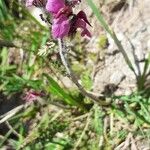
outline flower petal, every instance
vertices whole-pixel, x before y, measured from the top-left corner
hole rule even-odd
[[[86,26],[86,22],[82,19],[78,18],[76,22],[76,26],[75,24],[76,28],[81,28],[82,29],[81,36],[83,36],[88,35],[86,36],[91,37],[91,33],[87,30]]]
[[[91,33],[86,29],[84,29],[81,33],[81,35],[82,37],[86,35],[86,36],[91,37]]]
[[[86,14],[83,12],[85,11],[81,11],[77,14],[77,18],[83,19],[87,24],[91,26],[91,25],[88,20]]]
[[[66,36],[68,35],[70,28],[70,24],[68,19],[65,15],[61,15],[60,17],[56,19],[57,18],[54,18],[52,28],[52,34],[54,38],[61,38],[61,39]]]
[[[56,14],[59,10],[65,6],[65,4],[64,0],[48,0],[46,5],[46,9],[48,12],[55,13]]]

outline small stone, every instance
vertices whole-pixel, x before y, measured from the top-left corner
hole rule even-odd
[[[81,122],[80,121],[76,121],[75,124],[76,127],[79,128],[80,128]]]
[[[70,133],[68,134],[72,135],[76,132],[76,128],[75,127],[70,129]]]

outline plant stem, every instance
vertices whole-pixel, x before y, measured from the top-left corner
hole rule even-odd
[[[102,101],[99,99],[103,97],[102,96],[98,96],[91,93],[85,90],[83,86],[79,83],[74,73],[71,68],[67,58],[67,55],[63,53],[66,52],[65,49],[65,47],[64,47],[62,39],[58,39],[59,51],[60,57],[63,64],[68,74],[71,79],[76,85],[82,94],[83,95],[88,97],[95,102],[99,103],[101,105],[109,105],[110,103],[111,102]]]
[[[84,128],[80,137],[74,147],[73,150],[77,150],[82,141],[83,137],[85,136],[86,132],[87,131],[90,124],[91,119],[90,121],[91,113],[91,111],[88,115],[85,127]]]

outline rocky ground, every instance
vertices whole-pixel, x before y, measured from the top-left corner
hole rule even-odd
[[[139,0],[129,0],[131,1],[123,0],[113,0],[103,4],[98,1],[94,1],[100,8],[108,22],[116,33],[119,39],[123,45],[126,51],[135,67],[137,63],[140,71],[143,71],[143,61],[145,57],[146,59],[150,50],[150,9],[149,0],[143,0],[142,2]],[[93,76],[94,83],[93,88],[95,92],[104,92],[106,89],[106,92],[114,92],[118,95],[131,93],[135,88],[136,82],[134,74],[130,70],[126,64],[121,53],[119,52],[112,39],[107,35],[109,44],[107,48],[100,48],[98,45],[98,40],[101,35],[104,34],[97,20],[93,19],[92,20],[93,25],[92,29],[93,37],[88,45],[88,49],[90,52],[97,53],[100,61],[97,61],[96,66],[94,70],[94,78]],[[91,14],[89,10],[89,16],[92,16],[92,12]],[[134,57],[137,59],[135,64]],[[138,73],[138,69],[136,69],[137,74]]]

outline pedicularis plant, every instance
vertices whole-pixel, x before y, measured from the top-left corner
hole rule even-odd
[[[66,69],[66,71],[71,79],[76,85],[79,89],[82,94],[90,98],[95,102],[97,102],[101,104],[102,105],[106,105],[110,104],[110,102],[100,101],[101,96],[100,95],[96,95],[90,92],[86,91],[78,81],[72,70],[70,65],[68,61],[66,48],[65,47],[64,38],[67,37],[74,36],[79,28],[81,32],[81,36],[84,36],[91,37],[91,34],[87,28],[87,26],[91,26],[84,11],[79,11],[76,15],[74,12],[74,8],[78,5],[80,4],[81,0],[26,0],[26,6],[29,7],[33,6],[38,7],[39,7],[44,10],[45,14],[51,15],[50,16],[50,22],[48,18],[48,20],[45,20],[50,23],[51,32],[53,37],[56,41],[57,38],[59,47],[59,52],[62,62]],[[146,80],[147,76],[147,72],[149,64],[149,63],[145,63],[145,69],[143,73],[138,74],[135,69],[133,64],[130,59],[128,55],[123,47],[121,43],[118,39],[115,33],[110,28],[101,14],[95,5],[92,1],[93,0],[87,0],[87,1],[97,18],[100,22],[102,26],[106,31],[112,38],[116,44],[118,48],[122,54],[124,58],[124,59],[128,66],[134,74],[136,78],[137,82],[137,87],[139,91],[143,91],[144,89],[144,84]],[[147,62],[149,62],[150,58],[150,56],[147,60]]]
[[[50,14],[50,21],[46,20],[46,21],[50,23],[51,29],[53,31],[51,31],[53,38],[58,40],[59,50],[59,52],[62,62],[66,69],[68,75],[71,79],[76,85],[79,89],[82,94],[90,98],[94,101],[99,103],[102,105],[108,105],[104,101],[100,102],[99,95],[96,95],[90,92],[86,91],[78,81],[75,75],[72,70],[67,57],[67,52],[65,48],[65,44],[63,40],[66,37],[74,36],[79,28],[81,32],[81,36],[84,36],[91,37],[91,33],[88,31],[87,26],[91,26],[84,11],[79,11],[76,15],[73,11],[76,5],[80,4],[81,0],[34,0],[26,0],[26,6],[29,7],[33,6],[42,8],[46,14]]]
[[[91,35],[87,28],[87,24],[90,25],[89,21],[87,19],[85,12],[81,11],[76,14],[74,14],[73,9],[75,6],[81,2],[81,0],[46,0],[27,0],[26,2],[26,6],[29,7],[33,5],[37,7],[39,7],[43,8],[46,12],[51,14],[52,18],[52,34],[55,39],[59,39],[58,38],[62,39],[66,36],[70,36],[75,34],[78,28],[82,29],[81,34],[83,36],[87,35],[85,36],[91,37]]]

